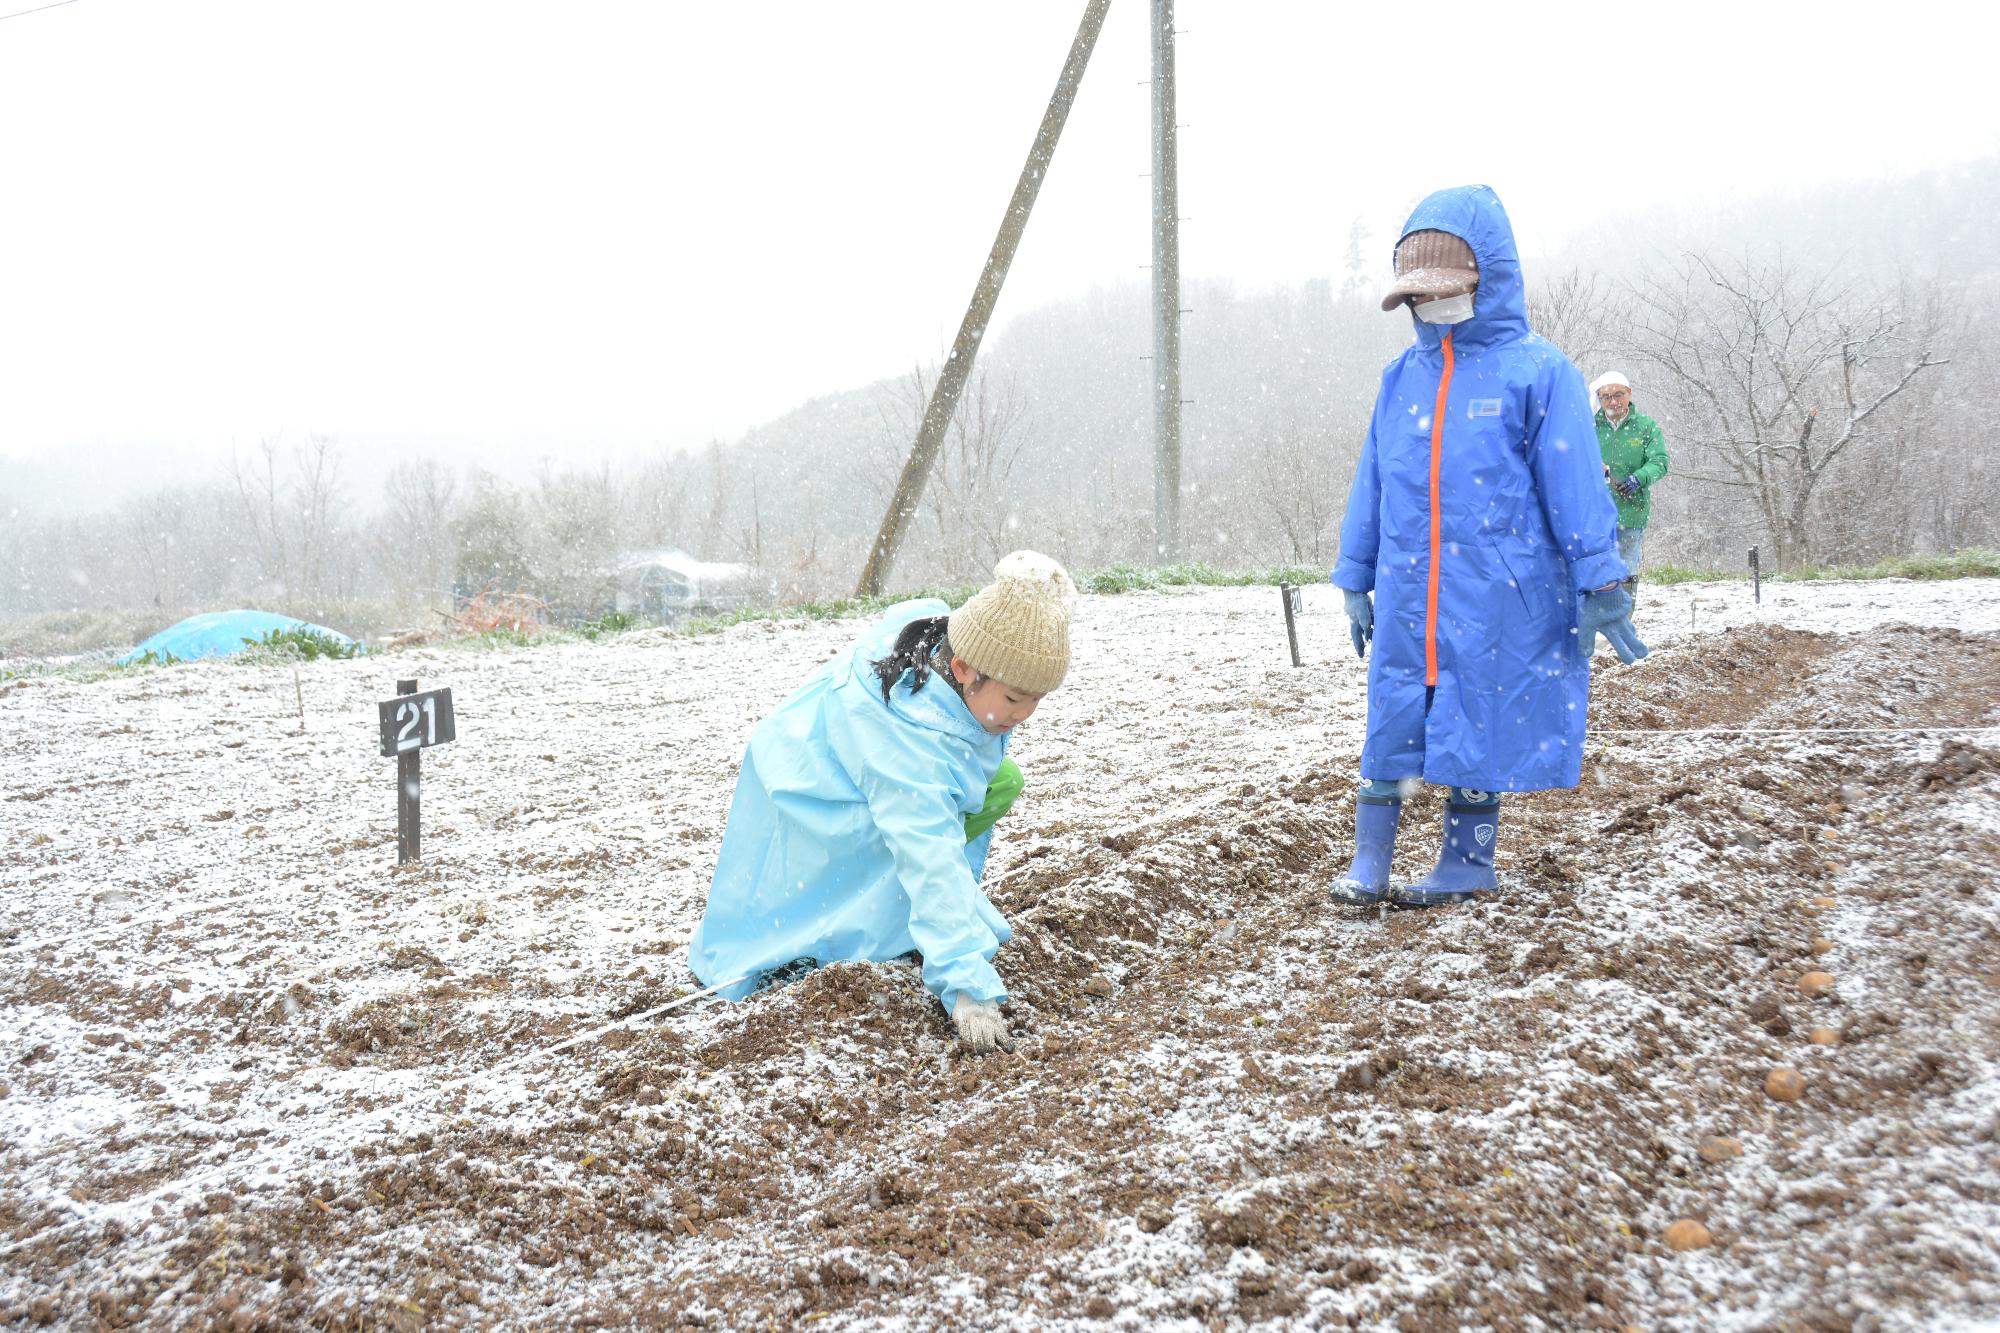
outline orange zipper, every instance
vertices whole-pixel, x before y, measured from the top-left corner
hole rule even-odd
[[[1440,469],[1448,391],[1454,365],[1452,334],[1448,328],[1442,335],[1443,367],[1433,415],[1430,460],[1430,563],[1427,594],[1427,613],[1425,639],[1426,657],[1426,686],[1435,687],[1438,680],[1436,633],[1437,627],[1441,548],[1440,495]]]

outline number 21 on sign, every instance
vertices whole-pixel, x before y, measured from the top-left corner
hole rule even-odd
[[[437,715],[437,698],[432,695],[414,699],[403,699],[396,701],[395,720],[400,723],[395,740],[395,748],[398,753],[438,744]]]

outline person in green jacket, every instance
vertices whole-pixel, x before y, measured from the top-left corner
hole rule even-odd
[[[1623,374],[1613,370],[1597,378],[1590,387],[1598,405],[1595,422],[1606,479],[1618,511],[1618,552],[1630,572],[1624,584],[1636,607],[1640,563],[1651,503],[1651,488],[1669,471],[1669,460],[1660,426],[1651,418],[1632,409],[1631,387]]]

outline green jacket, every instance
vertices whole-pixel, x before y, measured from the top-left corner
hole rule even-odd
[[[1620,426],[1612,427],[1601,408],[1595,418],[1602,460],[1609,469],[1607,482],[1616,505],[1619,528],[1643,529],[1649,520],[1652,485],[1668,474],[1669,460],[1661,429],[1652,418],[1630,408]],[[1616,491],[1616,484],[1628,475],[1635,477],[1640,485],[1636,495],[1628,499]]]

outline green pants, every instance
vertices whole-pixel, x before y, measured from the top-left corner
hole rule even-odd
[[[1024,781],[1021,771],[1011,758],[1004,758],[988,788],[984,804],[978,812],[965,817],[966,841],[970,842],[992,827],[1010,808],[1023,789]]]

